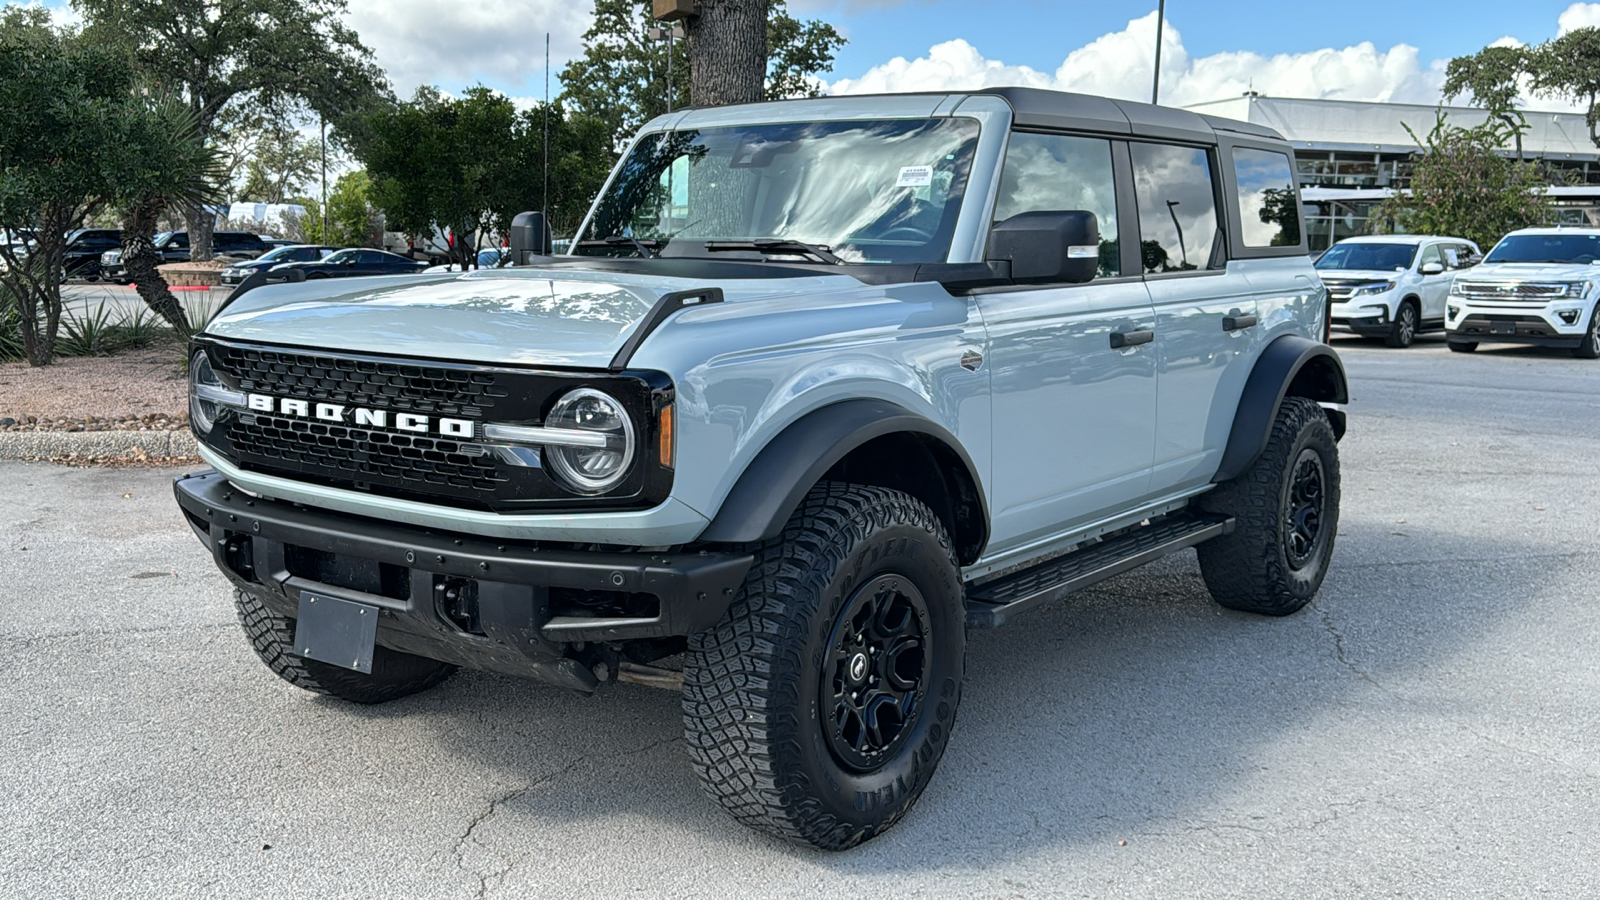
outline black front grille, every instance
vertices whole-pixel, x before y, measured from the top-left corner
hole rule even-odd
[[[561,372],[300,351],[203,339],[197,342],[210,355],[214,369],[229,387],[272,398],[272,410],[221,410],[205,444],[243,469],[324,485],[465,508],[509,512],[561,509],[643,508],[661,502],[670,492],[672,470],[656,463],[647,451],[657,444],[657,411],[673,397],[670,381],[657,373]],[[593,387],[613,395],[630,410],[640,442],[634,470],[615,491],[600,497],[580,497],[550,478],[540,466],[473,439],[441,436],[437,420],[444,418],[514,425],[537,425],[560,395],[580,387]],[[289,414],[280,401],[288,399],[344,407],[337,422]],[[399,414],[429,417],[427,433],[399,430]],[[387,413],[389,427],[354,418],[356,408]]]
[[[512,480],[483,448],[456,441],[371,430],[256,414],[244,413],[232,429],[233,446],[242,453],[279,461],[299,471],[321,469],[343,472],[352,483],[369,483],[374,481],[417,482],[430,486],[491,492]]]
[[[486,416],[509,396],[492,371],[378,360],[305,354],[278,350],[223,345],[212,363],[237,377],[240,389],[402,412],[460,417]]]

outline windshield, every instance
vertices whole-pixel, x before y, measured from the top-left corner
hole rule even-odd
[[[1314,264],[1318,270],[1408,270],[1419,246],[1414,244],[1358,242],[1337,244],[1326,251]]]
[[[1600,258],[1600,234],[1525,234],[1505,236],[1484,259],[1484,263],[1547,263],[1588,264]]]
[[[824,247],[844,262],[879,263],[943,262],[947,254],[980,128],[974,120],[941,118],[761,124],[650,134],[642,138],[622,164],[581,240],[599,241],[612,236],[633,240],[575,247],[575,253],[618,256],[644,255],[648,249],[665,256],[710,256],[713,241],[794,241]]]
[[[314,254],[307,254],[303,252],[305,248],[294,246],[286,246],[273,249],[261,255],[258,260],[263,262],[270,261],[286,261],[291,258],[310,259],[314,258]]]

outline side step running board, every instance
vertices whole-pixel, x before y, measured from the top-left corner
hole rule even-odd
[[[1234,530],[1233,518],[1182,511],[1161,518],[1128,532],[970,589],[966,605],[968,627],[996,627],[1005,623],[1012,615],[1065,596],[1169,554]]]

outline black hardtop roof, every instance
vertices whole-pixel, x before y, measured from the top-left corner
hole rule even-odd
[[[1215,143],[1219,132],[1286,143],[1280,132],[1266,126],[1164,106],[1054,90],[1013,86],[1001,86],[972,90],[924,91],[847,95],[852,98],[915,96],[936,97],[969,96],[995,96],[1004,100],[1013,108],[1014,124],[1022,127],[1097,132],[1202,143]],[[817,98],[788,98],[780,100],[760,101],[756,105],[806,102]],[[683,112],[709,108],[702,106],[682,107]]]
[[[1067,92],[1025,87],[997,87],[968,92],[973,95],[989,95],[1004,98],[1014,111],[1014,123],[1019,126],[1056,129],[1085,130],[1208,143],[1215,141],[1218,131],[1279,141],[1284,140],[1278,132],[1264,126],[1169,107]]]

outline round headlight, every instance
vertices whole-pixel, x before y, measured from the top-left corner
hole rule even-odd
[[[214,370],[205,351],[198,351],[191,359],[189,368],[190,384],[190,401],[191,423],[196,433],[203,436],[209,433],[214,426],[217,413],[217,402],[201,398],[198,388],[203,385],[221,387],[223,383]]]
[[[558,400],[544,422],[545,427],[595,432],[607,438],[604,447],[583,447],[549,444],[544,447],[545,466],[565,486],[579,493],[598,494],[616,487],[626,476],[635,452],[635,433],[633,424],[620,402],[598,390],[583,388],[569,392]]]

